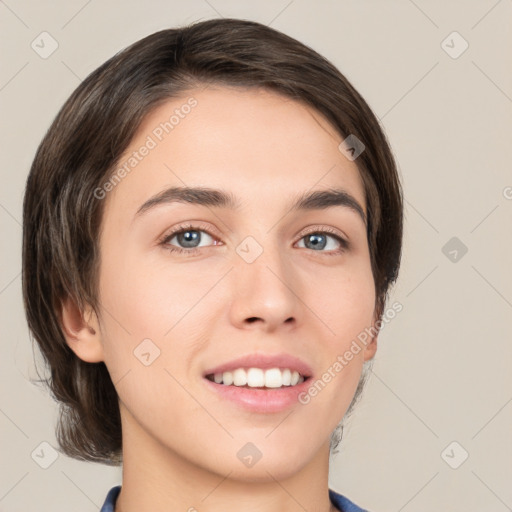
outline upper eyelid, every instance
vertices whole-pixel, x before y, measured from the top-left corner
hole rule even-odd
[[[344,234],[341,230],[333,228],[327,226],[317,225],[312,225],[314,226],[309,226],[300,232],[302,237],[312,233],[319,232],[325,232],[334,235],[338,236],[344,240],[348,241],[348,236]]]
[[[212,230],[200,224],[184,223],[184,225],[181,225],[175,228],[165,232],[159,239],[162,242],[168,241],[168,240],[181,233],[189,230],[192,231],[204,231],[210,236],[215,238],[219,238],[218,235],[214,234]]]
[[[193,222],[186,222],[170,232],[163,235],[160,240],[162,242],[167,242],[176,235],[188,230],[195,231],[203,231],[213,238],[219,239],[218,235],[212,233],[212,230],[198,222],[197,224],[193,224]],[[301,230],[297,241],[300,241],[304,237],[317,232],[322,232],[340,238],[342,242],[349,244],[349,239],[343,232],[327,226],[317,225],[313,225]]]

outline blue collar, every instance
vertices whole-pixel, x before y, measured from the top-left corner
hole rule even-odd
[[[347,498],[330,489],[329,490],[329,497],[332,503],[342,512],[368,512],[359,507]],[[121,484],[112,488],[108,493],[105,501],[100,511],[101,512],[114,512],[115,504],[121,489]]]

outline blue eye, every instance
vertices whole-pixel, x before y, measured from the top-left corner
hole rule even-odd
[[[302,237],[300,241],[304,240],[308,241],[304,245],[306,248],[321,252],[330,252],[334,251],[339,253],[340,251],[339,245],[343,249],[348,248],[347,242],[339,236],[327,231],[315,231]],[[336,241],[329,243],[329,239]],[[322,250],[327,248],[327,251]]]
[[[202,247],[207,247],[210,245],[219,245],[219,241],[205,229],[198,226],[190,225],[180,226],[170,234],[165,236],[160,244],[170,251],[176,253],[185,253],[189,255],[195,254]],[[327,255],[338,255],[349,248],[349,243],[342,237],[328,229],[323,228],[311,231],[300,238],[298,243],[306,241],[300,248],[304,248]],[[171,243],[175,238],[178,245]],[[214,243],[208,243],[208,239],[214,240]],[[199,245],[204,241],[205,245]]]
[[[200,229],[196,226],[190,225],[185,227],[181,226],[176,230],[162,240],[162,245],[172,252],[185,253],[195,253],[200,248],[200,244],[205,235],[213,240],[213,236],[203,229]],[[182,247],[177,247],[170,243],[175,238]]]

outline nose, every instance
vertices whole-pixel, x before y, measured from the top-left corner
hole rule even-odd
[[[262,329],[270,333],[284,325],[291,329],[295,328],[299,320],[300,309],[303,303],[300,299],[299,283],[291,267],[285,260],[285,255],[277,249],[265,248],[262,254],[250,264],[241,257],[235,262],[235,267],[231,273],[232,297],[230,316],[232,324],[239,328],[246,329]]]

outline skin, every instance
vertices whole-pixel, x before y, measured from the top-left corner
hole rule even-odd
[[[62,322],[68,344],[81,360],[92,362],[105,361],[119,396],[123,433],[123,481],[115,512],[190,510],[208,511],[323,512],[336,510],[328,499],[329,436],[346,412],[360,379],[363,362],[373,357],[377,347],[376,337],[307,405],[296,403],[288,410],[273,414],[250,413],[208,391],[202,380],[202,371],[247,353],[292,353],[309,362],[317,379],[345,352],[358,334],[375,322],[375,292],[364,222],[355,212],[344,206],[290,213],[288,203],[299,194],[338,186],[354,196],[366,213],[364,189],[357,166],[337,149],[342,137],[319,112],[269,91],[220,87],[192,91],[163,105],[147,116],[126,152],[127,156],[142,146],[150,133],[193,95],[198,105],[107,195],[100,239],[100,316],[89,308],[81,314],[70,299],[63,304]],[[239,211],[181,203],[162,205],[134,220],[135,213],[147,199],[170,186],[209,186],[231,192],[243,205]],[[172,229],[187,221],[200,225],[201,243],[193,256],[171,252],[159,240]],[[328,232],[326,248],[308,246],[307,228],[313,226],[312,234],[328,228],[349,240],[350,247],[336,254],[339,244]],[[160,356],[147,367],[134,356],[134,350],[147,337],[160,349]],[[235,250],[246,236],[253,236],[264,252],[250,265]],[[240,462],[236,453],[249,441],[262,452],[262,458],[250,469]],[[176,236],[167,245],[186,247]]]

